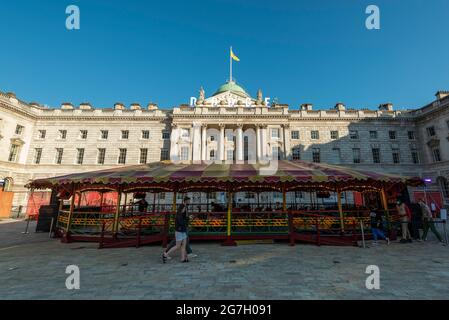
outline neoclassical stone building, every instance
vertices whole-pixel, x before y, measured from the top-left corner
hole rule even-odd
[[[326,110],[314,110],[312,104],[303,104],[298,107],[293,107],[270,100],[259,90],[254,98],[237,83],[230,81],[220,87],[215,93],[207,98],[202,88],[198,98],[192,99],[191,104],[181,105],[172,110],[160,109],[154,102],[147,105],[132,104],[128,107],[118,102],[111,108],[95,108],[86,102],[76,107],[69,103],[63,103],[60,108],[48,108],[35,103],[27,103],[20,100],[12,93],[0,93],[0,182],[4,190],[3,197],[7,192],[12,198],[13,213],[20,206],[26,207],[30,194],[23,186],[31,179],[106,168],[165,160],[215,160],[252,161],[269,158],[288,159],[299,159],[409,175],[417,175],[432,180],[425,191],[440,199],[442,205],[449,205],[449,91],[439,91],[434,101],[427,105],[415,109],[395,111],[391,103],[381,104],[377,110],[364,109],[354,110],[340,103]],[[425,192],[423,188],[410,191],[412,196],[417,192]]]

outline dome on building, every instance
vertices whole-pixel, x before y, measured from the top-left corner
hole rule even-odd
[[[233,81],[228,81],[228,82],[220,86],[217,91],[213,94],[213,96],[217,95],[221,93],[229,91],[234,93],[242,95],[246,97],[250,97],[250,96],[240,85]]]

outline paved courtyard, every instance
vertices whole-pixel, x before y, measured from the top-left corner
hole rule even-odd
[[[0,222],[0,299],[449,299],[449,249],[433,240],[423,243],[381,245],[365,249],[352,247],[318,247],[311,245],[297,245],[291,248],[286,243],[242,245],[235,247],[222,247],[217,243],[192,243],[193,250],[199,255],[186,264],[174,259],[163,265],[160,259],[161,247],[156,245],[139,248],[111,249],[97,250],[97,244],[85,243],[63,244],[45,234],[33,232],[36,223],[30,224],[30,234],[21,234],[25,227],[25,222]],[[67,276],[65,272],[67,265],[76,265],[80,268],[81,290],[67,290],[65,284]],[[377,265],[380,269],[380,290],[368,290],[365,286],[367,265]]]

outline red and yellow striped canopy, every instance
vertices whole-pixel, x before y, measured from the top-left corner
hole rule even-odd
[[[148,189],[183,190],[206,189],[210,191],[219,190],[244,190],[283,189],[287,190],[314,189],[327,189],[332,190],[381,188],[399,184],[416,186],[423,183],[419,177],[410,177],[364,170],[358,170],[346,167],[326,164],[301,161],[277,161],[266,163],[240,164],[217,161],[211,162],[179,162],[163,161],[142,165],[127,166],[97,171],[85,172],[50,178],[34,180],[27,185],[28,188],[37,189],[56,189],[73,185],[77,185],[79,189],[109,189],[128,189],[135,188]]]

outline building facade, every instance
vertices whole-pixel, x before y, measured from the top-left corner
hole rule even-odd
[[[235,82],[229,81],[207,98],[202,88],[198,98],[192,99],[191,105],[181,105],[170,110],[162,110],[153,102],[144,107],[134,103],[128,107],[118,102],[111,108],[94,108],[88,102],[76,107],[69,103],[63,103],[60,108],[48,108],[35,103],[27,103],[20,100],[12,93],[0,93],[0,179],[3,195],[10,194],[13,215],[30,205],[30,192],[24,186],[31,179],[166,160],[221,160],[254,162],[272,158],[310,161],[335,164],[357,168],[424,177],[429,183],[426,188],[410,189],[411,194],[425,193],[431,195],[440,206],[449,206],[449,92],[441,91],[436,94],[436,99],[428,105],[407,110],[395,111],[392,104],[381,104],[378,110],[361,109],[357,110],[351,109],[340,103],[327,110],[314,110],[310,103],[295,107],[271,101],[259,90],[254,98]]]

